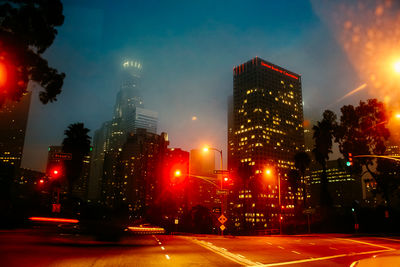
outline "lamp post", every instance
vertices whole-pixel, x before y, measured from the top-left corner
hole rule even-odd
[[[278,197],[279,213],[279,220],[280,234],[282,234],[282,219],[283,219],[282,215],[282,211],[281,194],[281,183],[280,174],[277,168],[274,168],[277,175],[276,174],[278,185]],[[272,172],[270,168],[268,168],[264,170],[264,175],[268,177],[270,177],[272,174]]]
[[[208,152],[209,150],[213,150],[219,152],[220,156],[220,169],[223,170],[223,155],[222,150],[216,148],[210,147],[204,147],[203,150],[204,152]],[[225,214],[224,213],[224,195],[221,195],[221,200],[220,198],[221,204],[221,215]],[[220,174],[220,189],[223,190],[223,183],[224,177],[223,179],[223,174]],[[223,231],[220,233],[223,234]]]

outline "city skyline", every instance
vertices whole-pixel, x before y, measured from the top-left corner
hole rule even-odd
[[[169,132],[172,146],[189,150],[207,144],[222,148],[226,156],[226,99],[232,84],[230,70],[239,62],[257,56],[302,74],[306,119],[311,115],[319,119],[322,110],[328,107],[336,111],[344,104],[356,104],[358,100],[372,97],[367,93],[375,87],[366,84],[362,90],[339,102],[334,102],[366,82],[345,50],[343,41],[338,36],[341,28],[324,16],[324,9],[315,1],[293,1],[281,3],[270,3],[254,2],[249,5],[238,3],[226,6],[205,1],[200,7],[192,3],[181,3],[168,7],[162,4],[144,4],[132,6],[130,2],[122,2],[117,6],[106,1],[81,3],[77,1],[64,1],[66,20],[54,44],[45,54],[46,58],[67,74],[63,91],[57,102],[44,106],[38,103],[36,90],[33,95],[22,166],[39,170],[45,168],[46,149],[48,145],[61,142],[65,128],[71,123],[82,121],[90,130],[91,137],[113,110],[113,100],[118,88],[118,64],[127,56],[143,61],[144,97],[149,108],[159,112],[159,132]],[[340,0],[336,7],[327,6],[336,12],[345,2]],[[253,16],[253,10],[266,10],[262,16]],[[197,10],[190,17],[178,9],[190,11]],[[367,9],[374,11],[377,5],[369,3]],[[385,13],[387,21],[393,18],[393,14]],[[41,128],[49,128],[48,133],[41,132]],[[180,20],[185,20],[185,25],[180,25]],[[136,19],[130,19],[134,13]],[[59,57],[68,54],[68,58]],[[187,133],[182,129],[191,129]],[[167,7],[170,12],[164,12]]]
[[[251,4],[237,3],[227,6],[206,1],[201,4],[185,3],[169,6],[162,4],[133,4],[127,1],[114,5],[107,1],[83,3],[71,0],[64,3],[66,20],[53,45],[45,54],[46,58],[67,74],[63,91],[57,102],[44,106],[38,103],[36,88],[33,95],[22,166],[34,169],[45,169],[46,146],[60,142],[67,124],[83,121],[91,131],[91,137],[113,109],[113,98],[117,91],[118,65],[127,56],[143,62],[144,97],[149,108],[158,111],[160,122],[158,132],[168,132],[173,146],[187,150],[200,147],[206,143],[221,147],[226,152],[225,118],[226,108],[226,97],[232,84],[230,70],[239,62],[257,56],[294,71],[302,75],[306,118],[318,119],[325,107],[337,111],[344,104],[357,104],[358,100],[372,97],[373,89],[380,100],[385,100],[385,95],[369,81],[370,72],[359,69],[360,58],[355,59],[346,49],[352,36],[342,36],[348,28],[356,30],[356,25],[366,26],[359,29],[363,32],[379,27],[378,19],[386,24],[394,21],[397,4],[393,2],[391,8],[384,9],[384,18],[379,3],[366,3],[363,11],[371,13],[371,21],[365,22],[357,13],[357,4],[340,1],[334,4],[323,5],[316,1],[289,1],[281,3],[252,2]],[[387,39],[384,46],[375,46],[368,54],[355,43],[349,48],[359,50],[366,60],[374,61],[369,54],[386,51],[397,35],[393,33],[393,38]],[[348,22],[345,29],[325,13],[330,10],[344,22]],[[341,99],[355,88],[362,88],[348,97]],[[255,16],[253,10],[264,10],[263,15]],[[354,14],[339,13],[343,7]],[[179,10],[193,12],[191,17]],[[49,132],[43,133],[41,128],[49,128]],[[183,129],[191,129],[183,135]],[[191,120],[194,115],[198,120]]]

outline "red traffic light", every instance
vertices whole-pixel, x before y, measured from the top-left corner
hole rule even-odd
[[[45,183],[44,182],[44,179],[40,179],[39,182],[41,184]]]
[[[174,175],[175,177],[179,177],[183,174],[182,173],[179,169],[174,171]]]
[[[56,167],[57,168],[53,168],[50,173],[50,176],[54,178],[56,178],[60,176],[61,175],[61,171],[60,168]]]
[[[228,177],[224,177],[223,180],[224,182],[228,182],[229,180],[229,178]]]

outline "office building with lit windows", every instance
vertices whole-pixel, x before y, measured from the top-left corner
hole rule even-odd
[[[19,169],[21,162],[25,138],[25,134],[27,125],[28,118],[31,99],[31,92],[27,92],[19,102],[15,102],[7,101],[0,110],[0,162],[14,166],[15,170]]]
[[[363,198],[362,189],[362,180],[359,174],[355,174],[351,173],[351,168],[347,167],[345,159],[338,159],[336,160],[331,160],[326,162],[326,171],[328,183],[327,188],[333,206],[337,208],[350,207],[357,201],[357,203],[361,203]],[[311,206],[315,207],[320,206],[321,196],[321,178],[323,170],[319,164],[314,163],[310,168],[310,176],[308,178],[310,182]]]
[[[273,229],[278,227],[280,216],[287,222],[293,214],[293,201],[295,193],[301,198],[300,192],[293,192],[287,182],[288,172],[294,168],[294,156],[297,152],[304,151],[304,137],[301,76],[293,72],[256,57],[238,66],[233,68],[233,95],[228,116],[228,168],[237,174],[235,180],[235,186],[230,192],[228,207],[234,228],[238,230],[252,230]],[[280,177],[282,207],[279,207],[278,177]],[[267,168],[271,169],[273,174],[270,178],[263,173]],[[240,171],[245,165],[249,171],[246,176]]]
[[[96,131],[93,140],[93,152],[91,160],[89,180],[89,199],[95,201],[100,201],[102,195],[104,195],[102,186],[116,178],[116,172],[120,164],[119,158],[122,150],[130,135],[136,133],[138,129],[145,129],[149,133],[157,134],[158,113],[154,111],[144,108],[140,85],[143,66],[139,61],[128,59],[124,59],[121,65],[120,77],[121,81],[120,88],[117,94],[112,119],[103,123],[101,127]]]
[[[156,193],[160,186],[160,179],[157,179],[158,161],[166,152],[169,143],[167,134],[163,133],[159,135],[149,132],[145,129],[137,129],[136,133],[131,133],[128,137],[119,154],[117,160],[119,163],[112,168],[115,173],[112,175],[105,175],[103,179],[102,192],[103,203],[111,207],[117,207],[123,205],[128,207],[130,219],[140,219],[145,217],[150,211],[150,207],[155,203]],[[109,164],[107,155],[105,161],[105,165]]]

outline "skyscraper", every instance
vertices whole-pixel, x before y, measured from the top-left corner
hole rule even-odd
[[[27,92],[22,98],[19,102],[6,102],[0,110],[0,162],[13,165],[17,171],[20,167],[25,139],[25,135],[27,124],[31,99],[31,92]]]
[[[289,170],[294,168],[294,155],[298,152],[304,150],[303,113],[301,83],[300,75],[256,57],[238,66],[233,69],[233,106],[229,128],[232,128],[232,133],[228,134],[229,161],[228,168],[237,172],[236,188],[234,194],[230,198],[229,202],[235,226],[239,229],[250,229],[275,228],[282,212],[278,206],[278,178],[281,182],[282,203],[283,207],[293,208],[293,195],[286,181]],[[273,170],[273,177],[265,177],[266,168]],[[293,213],[289,209],[288,216]],[[247,172],[243,172],[245,165]]]
[[[142,64],[136,60],[125,59],[121,65],[121,82],[120,89],[117,94],[116,101],[114,107],[113,116],[111,120],[104,123],[101,128],[96,131],[93,139],[94,145],[91,163],[89,181],[89,198],[95,200],[100,198],[101,185],[105,183],[101,181],[105,176],[109,182],[115,178],[117,165],[120,164],[118,160],[119,155],[123,147],[131,133],[136,133],[138,128],[145,129],[150,133],[156,134],[157,130],[158,117],[158,113],[144,108],[140,87],[142,68]]]

